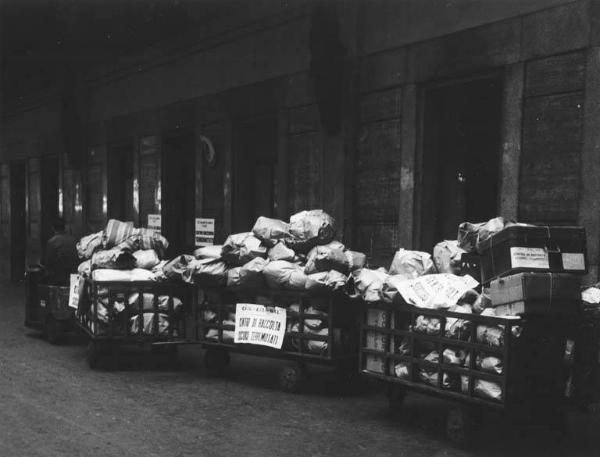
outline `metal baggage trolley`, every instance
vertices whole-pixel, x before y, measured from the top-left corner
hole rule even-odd
[[[468,445],[480,420],[482,409],[496,409],[516,419],[530,418],[547,420],[547,424],[564,432],[566,427],[566,415],[564,397],[566,376],[563,359],[566,337],[560,321],[555,318],[539,316],[524,316],[519,319],[508,319],[492,316],[419,308],[407,304],[365,303],[360,345],[360,369],[362,375],[382,381],[387,386],[390,408],[394,409],[400,406],[406,394],[413,391],[456,402],[457,406],[449,411],[446,421],[446,435],[456,445]]]
[[[104,356],[111,356],[114,364],[117,360],[120,347],[128,345],[149,346],[154,350],[166,349],[170,362],[175,362],[178,345],[196,343],[192,337],[194,331],[188,326],[193,325],[191,300],[193,292],[188,284],[170,282],[136,281],[97,281],[86,279],[86,299],[81,302],[77,313],[79,325],[90,338],[87,355],[88,364],[92,368],[97,367],[99,359]]]
[[[282,390],[289,392],[297,392],[301,390],[306,379],[309,364],[328,366],[335,369],[338,379],[349,386],[357,377],[358,330],[359,326],[356,304],[342,293],[311,293],[283,290],[262,289],[258,290],[232,290],[225,287],[205,287],[199,286],[196,293],[197,307],[197,337],[205,349],[204,362],[206,369],[218,371],[223,369],[230,363],[230,353],[239,353],[280,359],[292,362],[282,367],[279,373],[279,383]],[[285,335],[281,349],[249,344],[234,344],[235,314],[237,303],[251,303],[285,308],[287,321]]]
[[[65,333],[75,327],[75,310],[69,307],[69,287],[47,284],[41,282],[44,272],[43,267],[33,266],[27,269],[25,278],[26,282],[25,315],[25,326],[43,333],[48,342],[52,344],[60,343]]]

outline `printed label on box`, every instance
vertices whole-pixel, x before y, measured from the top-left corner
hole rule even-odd
[[[510,247],[511,259],[511,267],[515,268],[549,269],[549,259],[547,251],[543,248]]]
[[[236,313],[234,337],[234,342],[267,346],[281,350],[286,328],[286,309],[278,307],[268,307],[256,304],[238,303],[236,306]]]
[[[583,253],[562,253],[562,261],[564,270],[568,270],[585,271],[585,259]]]

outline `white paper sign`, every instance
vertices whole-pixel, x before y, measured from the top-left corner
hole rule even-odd
[[[160,234],[162,229],[162,218],[160,214],[148,214],[148,217],[147,228],[153,230],[158,233]]]
[[[562,259],[563,269],[566,270],[585,271],[585,259],[583,253],[561,253]]]
[[[262,305],[242,303],[236,304],[236,322],[234,334],[234,342],[267,346],[281,350],[286,328],[286,309],[278,307],[266,307]]]
[[[549,269],[549,261],[548,252],[543,248],[510,247],[511,259],[511,268],[524,268],[545,269]]]
[[[80,293],[80,276],[77,274],[70,274],[70,284],[69,299],[68,306],[71,308],[78,309]]]
[[[198,247],[206,246],[214,244],[215,220],[210,218],[195,218],[195,246]]]
[[[425,308],[448,308],[456,304],[466,291],[475,288],[479,283],[469,275],[460,276],[445,274],[437,274],[425,275],[414,279],[408,280],[404,279],[396,281],[392,279],[388,279],[389,284],[396,288],[406,302],[415,306]]]

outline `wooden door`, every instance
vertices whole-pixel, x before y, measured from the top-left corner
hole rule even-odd
[[[485,221],[497,215],[501,114],[501,84],[497,78],[492,77],[426,88],[424,94],[422,195],[421,248],[429,251],[435,243],[444,239],[456,239],[458,226],[462,221],[478,222]]]
[[[277,120],[275,116],[266,116],[239,122],[234,147],[234,177],[233,200],[233,232],[250,231],[259,216],[273,217],[275,213],[274,202],[275,181],[277,160]]]
[[[193,134],[187,134],[179,136],[167,138],[163,141],[162,190],[162,232],[169,242],[168,255],[172,256],[193,251],[194,243],[195,188],[195,143]]]

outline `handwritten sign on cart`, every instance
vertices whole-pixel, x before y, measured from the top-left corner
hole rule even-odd
[[[267,346],[272,348],[281,349],[286,329],[286,309],[278,307],[266,307],[262,305],[242,303],[236,304],[236,321],[234,337],[234,343],[241,343]]]
[[[70,274],[70,281],[69,300],[68,305],[69,307],[77,310],[82,292],[83,292],[83,281],[81,277],[77,274]]]

